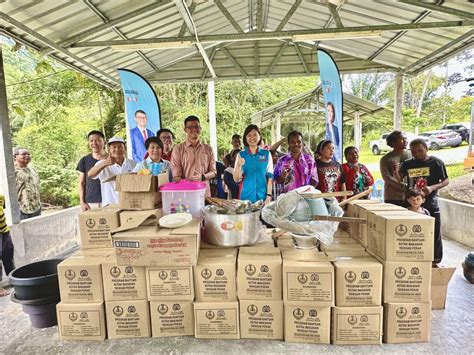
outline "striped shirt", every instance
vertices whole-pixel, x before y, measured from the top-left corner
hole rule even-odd
[[[9,231],[9,229],[7,225],[6,218],[4,211],[5,205],[5,198],[4,196],[0,194],[0,233],[5,233]]]

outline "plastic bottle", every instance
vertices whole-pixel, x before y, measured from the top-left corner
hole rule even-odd
[[[379,200],[380,202],[384,202],[384,181],[381,179],[379,179],[375,181],[373,188],[371,199],[375,200]]]

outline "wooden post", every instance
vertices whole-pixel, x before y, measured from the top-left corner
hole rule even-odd
[[[215,101],[215,92],[214,81],[208,81],[208,94],[209,112],[210,140],[210,144],[214,153],[216,161],[220,160],[219,159],[217,145],[217,133],[216,124]]]
[[[362,128],[361,120],[360,117],[360,113],[359,111],[355,111],[354,116],[354,142],[357,149],[360,150],[361,146]]]
[[[393,125],[395,130],[401,130],[402,116],[403,94],[403,76],[401,73],[397,73],[395,78],[394,107],[394,125]]]

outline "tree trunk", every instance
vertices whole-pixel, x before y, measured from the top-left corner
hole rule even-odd
[[[416,112],[416,118],[419,118],[421,114],[424,97],[426,93],[431,77],[432,72],[431,71],[428,71],[426,79],[425,79],[421,94],[419,98],[419,99]]]

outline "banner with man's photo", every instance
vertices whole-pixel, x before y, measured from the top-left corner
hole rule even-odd
[[[325,104],[326,116],[326,121],[325,139],[330,140],[334,143],[335,149],[334,156],[337,161],[342,163],[343,153],[343,116],[342,118],[343,108],[342,85],[341,80],[337,66],[332,57],[326,51],[318,49],[318,62],[320,74],[321,84]]]
[[[145,142],[147,138],[155,136],[157,131],[161,128],[161,115],[159,102],[155,92],[147,80],[138,74],[128,69],[118,69],[121,81],[122,90],[124,95],[125,109],[127,120],[127,156],[132,159],[138,162],[142,161],[146,155]]]

